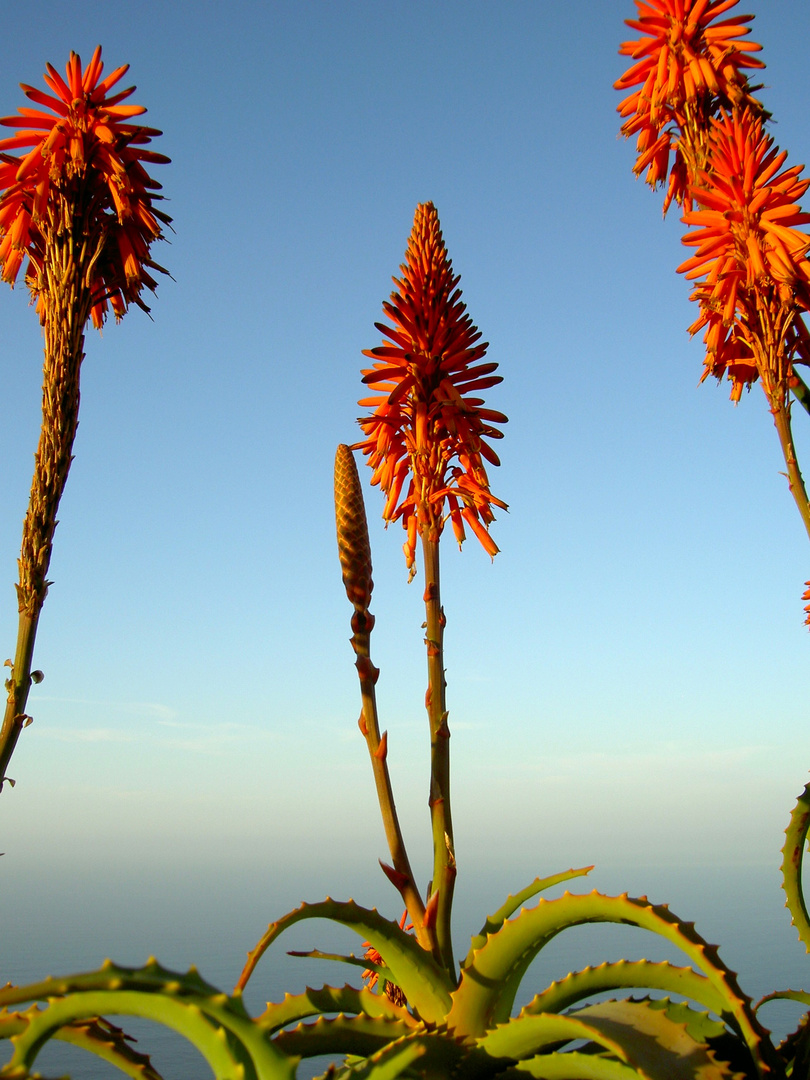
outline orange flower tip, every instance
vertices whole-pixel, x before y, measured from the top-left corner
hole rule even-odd
[[[376,759],[382,762],[385,762],[387,755],[387,730],[382,735],[379,743],[376,749],[374,750],[373,755]]]
[[[436,924],[439,901],[439,891],[437,890],[431,894],[425,907],[425,911],[422,922],[423,928],[430,931]]]
[[[381,868],[388,879],[401,894],[409,881],[408,877],[404,874],[398,871],[393,867],[385,863],[381,860],[378,860]],[[404,918],[400,925],[404,927]]]

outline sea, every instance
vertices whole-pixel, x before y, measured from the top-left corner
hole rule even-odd
[[[110,870],[109,861],[94,863],[91,857],[81,868],[51,861],[47,866],[18,865],[6,857],[0,860],[0,972],[3,980],[19,986],[50,976],[96,970],[107,956],[126,966],[140,966],[153,954],[167,968],[184,972],[193,963],[208,982],[230,992],[252,947],[269,923],[304,900],[316,901],[328,894],[372,907],[377,904],[386,916],[397,917],[396,894],[376,875],[361,873],[349,890],[350,873],[338,874],[336,890],[322,870],[258,870],[255,865],[209,865]],[[569,891],[644,894],[657,903],[666,901],[680,918],[694,922],[705,940],[720,946],[720,956],[737,975],[741,987],[754,1001],[776,989],[810,989],[810,959],[789,921],[777,866],[628,866],[608,866],[568,885]],[[318,949],[338,953],[363,952],[357,935],[319,920],[294,926],[261,960],[244,997],[253,1016],[288,992],[300,992],[306,985],[357,983],[359,969],[323,960],[288,956],[288,950]],[[515,1009],[552,981],[584,967],[619,958],[687,961],[660,938],[632,927],[597,924],[565,930],[546,947],[528,970]],[[165,1080],[207,1080],[212,1074],[206,1062],[182,1037],[154,1023],[113,1017],[147,1054]],[[458,886],[454,923],[457,956],[464,957],[471,937],[508,894],[524,883],[482,873]],[[77,1048],[53,1040],[41,1051],[36,1068],[45,1077],[71,1076],[77,1080],[110,1080],[118,1071]],[[778,1041],[797,1026],[804,1010],[792,1002],[765,1004],[759,1016]],[[303,1080],[322,1073],[329,1061],[316,1059],[302,1063],[297,1074]],[[0,1043],[0,1063],[9,1059],[10,1046]]]

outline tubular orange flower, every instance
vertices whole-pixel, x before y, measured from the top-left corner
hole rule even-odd
[[[637,0],[638,20],[626,20],[627,25],[641,32],[642,38],[621,44],[620,54],[632,57],[636,62],[614,85],[619,90],[640,86],[619,104],[618,111],[626,119],[621,129],[626,138],[638,132],[636,176],[647,170],[646,182],[654,188],[667,177],[671,149],[676,151],[664,208],[665,213],[673,198],[681,204],[687,197],[688,160],[699,156],[699,148],[683,144],[693,138],[715,113],[718,107],[745,106],[761,112],[761,105],[752,97],[743,69],[763,68],[765,64],[751,55],[762,47],[754,42],[742,40],[749,32],[750,15],[739,15],[715,21],[736,6],[737,0]]]
[[[807,332],[800,313],[810,308],[810,261],[806,258],[810,238],[796,227],[810,223],[810,214],[803,213],[797,204],[810,182],[800,178],[801,166],[781,170],[787,157],[763,131],[761,119],[747,111],[721,114],[711,125],[706,168],[699,172],[689,192],[700,209],[684,213],[683,222],[695,228],[682,239],[685,245],[697,248],[696,254],[677,267],[689,279],[700,279],[691,296],[701,305],[701,315],[689,330],[693,334],[705,326],[706,372],[720,378],[727,373],[733,384],[731,399],[738,400],[744,385],[750,385],[766,367],[786,394],[792,363],[810,361]]]
[[[505,415],[483,407],[483,399],[473,395],[502,381],[495,363],[480,364],[488,347],[468,315],[445,247],[435,207],[430,203],[418,205],[400,277],[392,279],[397,288],[382,308],[394,325],[375,324],[385,338],[382,346],[363,352],[376,362],[363,372],[364,381],[376,395],[358,402],[374,411],[359,422],[367,439],[356,446],[366,454],[374,471],[372,480],[387,495],[383,516],[386,521],[401,519],[408,536],[404,547],[408,568],[414,568],[416,533],[437,541],[448,515],[459,544],[465,539],[465,524],[470,527],[491,556],[499,551],[489,534],[494,505],[506,510],[506,504],[491,495],[483,460],[498,466],[498,456],[485,440],[502,439],[502,432],[492,425],[507,423]]]
[[[143,148],[160,131],[129,122],[147,110],[141,106],[121,103],[134,92],[135,86],[109,94],[129,69],[124,64],[102,80],[103,65],[99,46],[83,71],[79,55],[71,53],[64,80],[49,63],[44,77],[50,94],[22,83],[26,96],[41,108],[19,107],[20,116],[0,118],[0,125],[22,129],[0,143],[0,264],[4,281],[14,284],[25,255],[30,259],[25,279],[37,301],[38,312],[45,321],[41,299],[49,233],[62,226],[67,205],[83,231],[82,268],[86,273],[92,321],[100,329],[110,306],[118,319],[132,302],[148,310],[139,295],[144,285],[152,291],[157,284],[148,270],[166,272],[149,258],[149,247],[171,219],[155,207],[161,185],[149,177],[143,163],[167,163],[169,158]],[[27,148],[21,159],[7,151]]]

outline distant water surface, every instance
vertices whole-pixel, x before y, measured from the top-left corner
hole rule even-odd
[[[249,950],[271,919],[298,905],[301,899],[321,900],[327,891],[319,875],[264,875],[251,871],[186,871],[149,877],[85,867],[80,875],[65,866],[15,874],[13,862],[2,859],[3,937],[0,958],[2,980],[21,985],[44,977],[96,969],[107,956],[124,965],[139,966],[153,953],[167,968],[184,971],[194,962],[205,979],[224,990],[231,990]],[[755,1000],[773,989],[810,987],[810,961],[789,922],[775,867],[721,869],[614,867],[570,884],[572,892],[645,893],[655,902],[667,901],[680,918],[691,920],[709,942],[720,945],[720,956],[738,974],[742,989]],[[254,1016],[267,1002],[315,984],[357,982],[358,970],[327,962],[287,957],[286,950],[319,947],[339,952],[360,952],[357,936],[316,921],[293,927],[260,962],[244,1000]],[[602,924],[565,931],[545,949],[528,973],[518,1005],[522,1005],[554,979],[585,966],[626,957],[687,962],[653,934]],[[148,1052],[166,1080],[205,1080],[211,1073],[202,1058],[182,1038],[159,1026],[122,1018],[121,1025],[138,1039],[138,1049]],[[486,916],[523,883],[483,878],[458,892],[455,919],[458,957],[462,956]],[[49,1076],[70,1074],[77,1080],[101,1080],[121,1074],[79,1050],[53,1041],[38,1058],[38,1070]],[[353,893],[356,900],[392,916],[399,913],[389,888],[367,874]],[[764,1008],[760,1018],[780,1038],[795,1026],[802,1011],[797,1005],[777,1003]],[[323,1070],[321,1064],[298,1072],[302,1078]],[[345,899],[350,890],[328,890]]]

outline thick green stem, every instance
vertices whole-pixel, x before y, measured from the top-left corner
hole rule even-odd
[[[452,904],[456,873],[450,794],[450,735],[447,719],[443,649],[445,618],[440,599],[439,542],[422,537],[425,576],[426,636],[428,683],[426,702],[431,734],[431,775],[429,800],[434,851],[433,894],[438,893],[436,912],[436,932],[441,961],[453,979],[455,975],[451,933]]]

